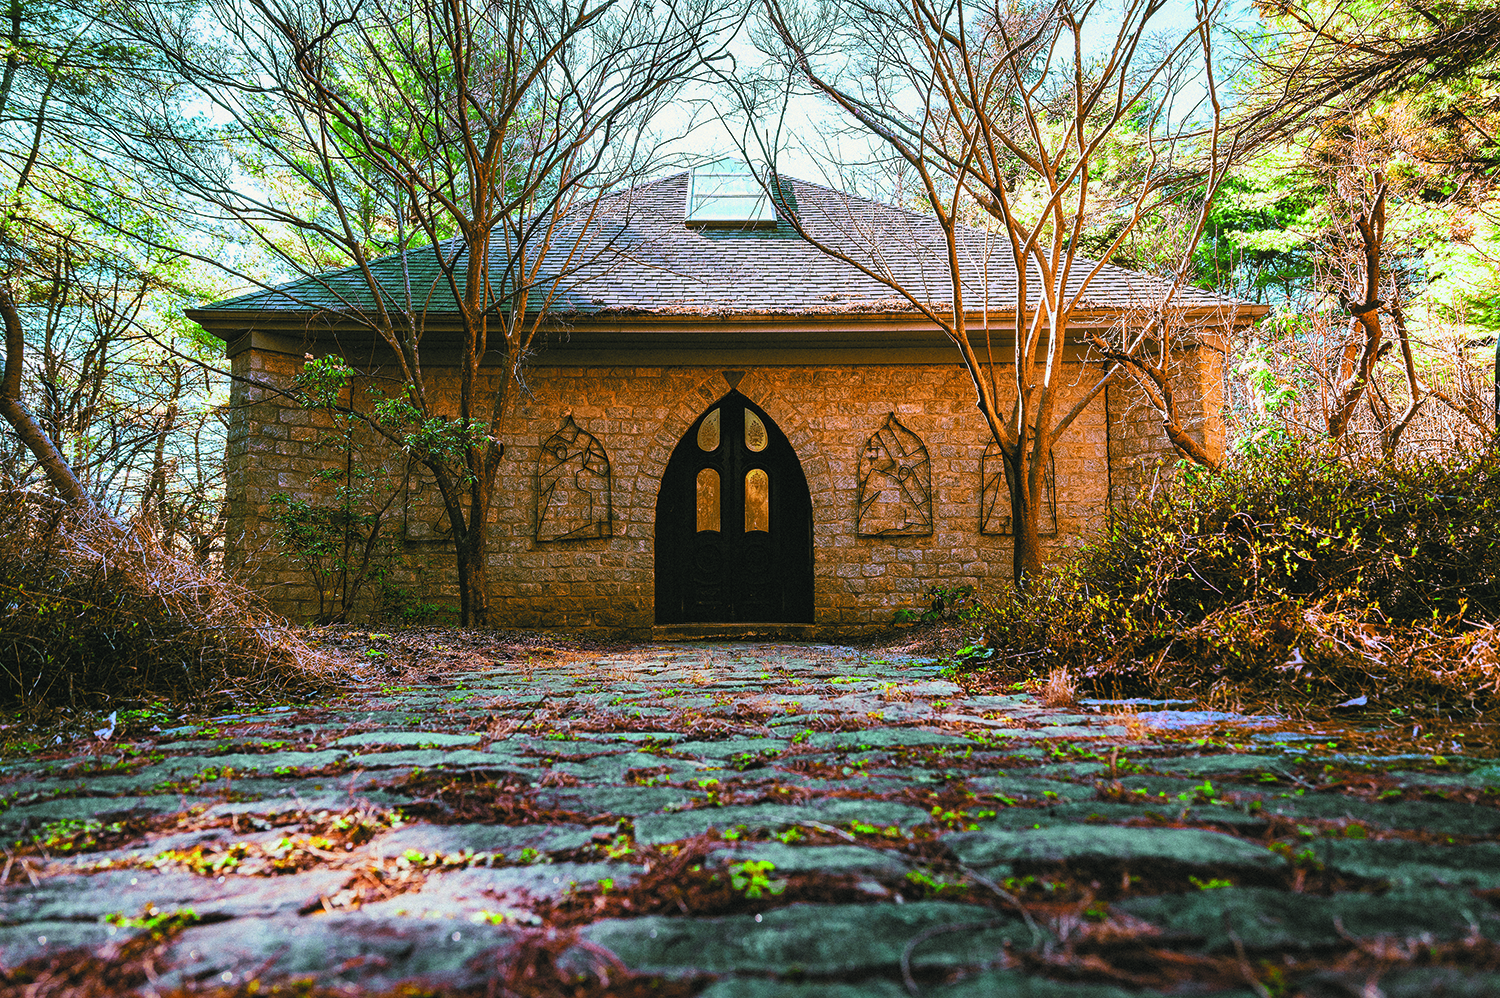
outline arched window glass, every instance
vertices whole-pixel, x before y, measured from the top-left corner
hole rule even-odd
[[[745,483],[745,524],[744,528],[747,533],[755,531],[769,532],[769,479],[766,471],[761,469],[753,469],[746,474]]]
[[[721,435],[721,410],[716,408],[703,419],[698,429],[697,442],[700,449],[706,452],[712,452],[718,448]]]
[[[751,452],[761,452],[768,446],[768,435],[763,421],[754,413],[747,409],[744,414],[745,424],[745,445]]]
[[[721,531],[721,486],[719,473],[715,469],[704,468],[697,475],[697,532],[711,531],[716,532]]]

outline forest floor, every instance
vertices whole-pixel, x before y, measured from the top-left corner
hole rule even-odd
[[[1088,703],[1054,709],[1027,692],[965,689],[919,650],[786,644],[671,644],[592,647],[555,638],[426,630],[382,634],[346,629],[321,632],[324,649],[365,663],[340,699],[195,720],[129,716],[75,741],[9,746],[0,773],[6,851],[0,896],[0,994],[248,994],[703,995],[712,998],[842,998],[904,995],[1081,998],[1167,993],[1260,996],[1500,995],[1500,763],[1411,744],[1410,721],[1384,742],[1381,730],[1197,712],[1187,703]]]

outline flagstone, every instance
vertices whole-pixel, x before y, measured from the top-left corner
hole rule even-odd
[[[1333,896],[1298,894],[1266,888],[1223,888],[1186,895],[1164,895],[1130,898],[1113,907],[1159,926],[1165,933],[1191,942],[1195,948],[1211,953],[1235,953],[1235,938],[1250,951],[1285,950],[1298,953],[1339,944],[1342,940],[1379,938],[1412,939],[1426,934],[1437,940],[1462,939],[1475,930],[1491,941],[1500,938],[1500,915],[1463,893],[1435,890],[1392,891],[1384,894],[1344,893]]]
[[[1048,708],[1027,694],[969,696],[941,672],[940,662],[898,656],[884,661],[828,646],[700,643],[529,659],[445,675],[426,689],[359,691],[337,706],[250,713],[218,720],[223,738],[203,738],[200,724],[123,744],[77,744],[64,759],[0,761],[10,842],[41,832],[68,849],[69,835],[132,816],[166,819],[90,853],[86,841],[46,861],[31,856],[0,886],[0,964],[121,941],[137,930],[99,920],[191,908],[202,921],[184,930],[156,965],[158,991],[295,979],[350,994],[408,986],[480,992],[553,904],[579,913],[578,896],[618,915],[627,901],[657,914],[609,918],[582,927],[583,945],[557,952],[563,973],[592,973],[602,958],[590,947],[615,949],[632,969],[692,978],[709,998],[897,998],[901,953],[911,951],[921,994],[939,998],[1160,998],[1156,992],[1061,978],[1059,964],[1027,963],[1038,935],[972,875],[966,902],[932,898],[967,869],[988,878],[1124,873],[1138,878],[1119,901],[1089,909],[1102,925],[1153,925],[1151,946],[1235,958],[1237,939],[1253,968],[1282,954],[1315,954],[1329,969],[1287,985],[1310,995],[1363,989],[1367,981],[1335,967],[1356,941],[1402,946],[1425,932],[1435,941],[1496,937],[1500,913],[1474,891],[1500,891],[1500,808],[1439,795],[1500,784],[1500,763],[1454,756],[1442,772],[1426,773],[1430,755],[1370,756],[1332,752],[1327,735],[1285,730],[1255,733],[1252,754],[1142,737],[1105,703],[1097,713]],[[405,813],[405,821],[308,869],[277,876],[200,877],[160,859],[169,850],[212,849],[327,831],[333,816],[367,812],[382,825]],[[1320,792],[1291,779],[1295,766],[1328,762],[1369,767],[1428,799],[1371,801],[1337,787]],[[1386,998],[1492,994],[1494,978],[1469,968],[1396,969],[1379,980]],[[704,902],[728,908],[679,909],[651,871],[686,839],[707,850],[693,876],[718,876]],[[748,862],[774,883],[791,881],[793,895],[714,896]],[[409,887],[377,901],[366,878],[372,868],[410,872]],[[1162,896],[1155,873],[1190,874],[1212,889]],[[480,813],[522,823],[435,823],[431,817]],[[1300,894],[1288,853],[1314,877]],[[1033,907],[1044,934],[1062,908]],[[1218,998],[1249,998],[1251,990],[1221,983]],[[826,888],[855,903],[808,903]],[[536,722],[492,741],[490,726]],[[1171,716],[1203,718],[1191,702]]]
[[[699,808],[670,814],[642,815],[635,820],[636,840],[646,843],[674,842],[713,830],[723,830],[742,826],[748,829],[777,829],[812,821],[835,826],[846,826],[854,822],[879,828],[895,827],[903,831],[930,821],[928,813],[910,805],[890,801],[832,798],[801,805],[772,804]]]
[[[765,912],[758,920],[751,915],[689,919],[656,916],[597,922],[585,929],[586,938],[618,955],[630,969],[660,973],[703,971],[818,975],[866,973],[895,970],[908,943],[926,930],[945,925],[974,923],[973,932],[936,935],[912,955],[911,964],[918,968],[976,966],[994,960],[1006,942],[1030,942],[1030,933],[1019,919],[1007,919],[981,907],[943,902],[917,902],[904,904],[794,905]]]
[[[1198,829],[1174,828],[1133,828],[1075,825],[1032,830],[962,832],[945,837],[944,842],[961,863],[983,870],[1010,869],[1016,865],[1041,862],[1070,863],[1167,864],[1193,869],[1270,870],[1286,867],[1286,859],[1262,845],[1225,834]]]

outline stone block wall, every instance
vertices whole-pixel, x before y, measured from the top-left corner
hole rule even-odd
[[[815,623],[834,634],[887,626],[900,606],[924,607],[931,586],[1007,586],[1012,573],[1010,537],[980,533],[981,458],[988,436],[967,375],[959,364],[769,367],[746,369],[737,389],[773,418],[799,456],[812,495]],[[731,388],[718,367],[537,367],[528,370],[525,391],[514,390],[488,543],[493,593],[501,624],[644,635],[655,622],[655,516],[660,480],[674,448],[692,423]],[[229,440],[230,560],[286,614],[306,619],[317,612],[317,593],[273,543],[270,498],[278,491],[311,496],[328,492],[316,473],[342,459],[320,443],[317,416],[256,387],[239,385]],[[1060,440],[1055,452],[1058,534],[1044,541],[1055,558],[1106,527],[1112,494],[1123,495],[1110,461],[1146,462],[1153,452],[1149,416],[1117,402],[1113,387],[1109,399],[1098,397]],[[382,470],[396,495],[385,532],[386,591],[408,602],[457,606],[456,574],[442,510],[429,476],[407,470],[372,441],[357,441],[361,466]],[[856,534],[857,468],[868,441],[890,414],[922,440],[930,457],[933,522],[931,535],[863,537]],[[539,542],[536,538],[540,447],[570,419],[604,446],[610,465],[612,522],[606,536]],[[249,349],[235,358],[235,372],[289,384],[304,359]],[[437,369],[428,369],[441,396],[453,388]],[[1154,453],[1170,450],[1157,422]],[[1065,384],[1088,381],[1081,369],[1063,378]]]
[[[1134,380],[1125,375],[1110,385],[1106,394],[1109,427],[1110,504],[1118,510],[1167,482],[1181,457],[1166,437],[1160,415]],[[1185,352],[1173,372],[1173,390],[1185,428],[1210,454],[1223,454],[1226,441],[1226,431],[1222,416],[1224,393],[1223,353],[1210,346],[1199,346]]]

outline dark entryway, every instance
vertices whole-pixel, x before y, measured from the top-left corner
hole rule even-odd
[[[811,622],[813,613],[811,500],[799,460],[784,434],[762,410],[733,390],[702,414],[677,445],[664,472],[656,513],[656,618],[658,623]]]

